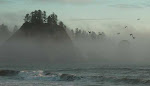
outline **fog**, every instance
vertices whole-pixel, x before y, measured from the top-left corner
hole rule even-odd
[[[147,32],[143,33],[139,31],[135,31],[134,27],[128,25],[128,29],[121,25],[117,25],[112,27],[112,28],[116,27],[117,28],[111,31],[113,33],[109,34],[106,32],[107,34],[102,35],[97,34],[100,32],[94,32],[98,37],[94,39],[92,38],[92,34],[91,32],[90,34],[88,30],[83,30],[88,35],[84,37],[83,38],[82,34],[76,34],[76,32],[72,33],[70,29],[66,29],[67,33],[71,40],[69,40],[64,37],[63,37],[59,40],[54,39],[54,37],[61,36],[60,33],[54,34],[51,36],[46,34],[36,35],[32,37],[28,36],[27,37],[15,35],[15,34],[9,37],[9,38],[10,39],[5,41],[6,37],[2,38],[1,42],[2,41],[3,41],[0,48],[1,58],[0,56],[1,61],[1,65],[3,63],[9,64],[7,63],[14,64],[53,64],[82,63],[104,63],[110,64],[108,63],[121,64],[149,64],[150,60],[150,52],[149,54],[150,49],[149,44],[150,46],[149,32]],[[130,35],[131,33],[135,38],[135,39]],[[122,27],[121,29],[119,28]]]
[[[7,63],[14,64],[52,64],[83,63],[112,63],[117,64],[115,63],[122,64],[149,64],[150,57],[150,46],[149,48],[150,42],[149,35],[150,31],[148,29],[144,24],[145,23],[139,24],[143,21],[139,19],[134,20],[134,23],[130,24],[131,21],[128,23],[116,21],[114,22],[110,18],[110,22],[103,22],[99,23],[98,20],[78,20],[81,21],[86,21],[87,24],[81,23],[77,25],[72,23],[71,26],[73,25],[78,28],[70,28],[61,21],[57,20],[57,14],[53,13],[47,16],[45,11],[36,10],[28,14],[26,14],[23,25],[20,27],[12,24],[11,26],[14,26],[13,30],[4,24],[0,25],[0,63],[3,64],[9,64]],[[81,24],[82,28],[77,26]],[[91,25],[87,25],[89,21]]]
[[[149,64],[150,58],[150,52],[149,54],[150,49],[149,44],[150,46],[149,32],[145,32],[143,31],[137,30],[137,28],[133,26],[128,24],[126,29],[125,26],[126,24],[122,25],[116,25],[109,27],[110,29],[108,33],[106,34],[105,39],[101,40],[93,40],[77,39],[73,39],[74,44],[78,47],[80,51],[81,51],[84,58],[87,62],[102,63],[106,63],[131,64]],[[132,34],[133,34],[133,36],[129,35]],[[108,26],[110,26],[109,24]],[[140,29],[142,29],[141,27]],[[143,29],[144,31],[144,28]],[[88,33],[88,30],[87,31]]]

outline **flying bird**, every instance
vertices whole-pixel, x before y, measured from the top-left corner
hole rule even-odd
[[[128,26],[125,26],[126,29]]]
[[[87,31],[90,33],[91,33],[91,31]]]
[[[130,37],[131,35],[134,40],[136,38],[132,35],[134,34],[130,34]]]
[[[120,35],[120,33],[116,33],[119,35]]]
[[[137,19],[137,20],[141,20],[139,19],[141,18]]]

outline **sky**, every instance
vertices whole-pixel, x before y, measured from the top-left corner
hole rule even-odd
[[[15,25],[21,26],[24,22],[23,19],[25,15],[26,14],[39,9],[44,10],[48,13],[46,14],[52,14],[50,13],[55,12],[58,16],[59,20],[63,21],[69,28],[74,29],[78,27],[79,28],[87,30],[102,31],[107,32],[105,33],[113,34],[112,31],[116,31],[121,28],[127,25],[131,27],[132,31],[136,32],[137,31],[142,32],[140,33],[150,32],[150,23],[149,25],[150,19],[150,0],[0,0],[0,24],[4,23],[12,27]],[[140,22],[136,20],[140,18]]]

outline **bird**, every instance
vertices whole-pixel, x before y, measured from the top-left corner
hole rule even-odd
[[[91,31],[87,31],[90,33],[91,33]]]
[[[136,38],[132,35],[134,34],[130,34],[130,37],[131,35],[134,40]]]
[[[135,39],[135,37],[132,38]]]
[[[126,29],[128,26],[125,26]]]
[[[130,36],[133,36],[133,34],[130,34]]]
[[[120,33],[116,33],[119,35],[120,35]]]
[[[140,18],[136,19],[139,20],[140,20]]]

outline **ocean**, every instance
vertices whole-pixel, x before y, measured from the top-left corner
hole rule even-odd
[[[150,86],[150,66],[148,65],[125,65],[99,64],[64,64],[66,65],[63,64],[59,65],[48,65],[50,66],[42,65],[35,66],[29,65],[20,66],[2,65],[0,67],[1,71],[7,70],[8,71],[13,70],[15,73],[15,71],[19,71],[19,72],[15,74],[11,72],[10,73],[9,75],[0,76],[0,86]]]

